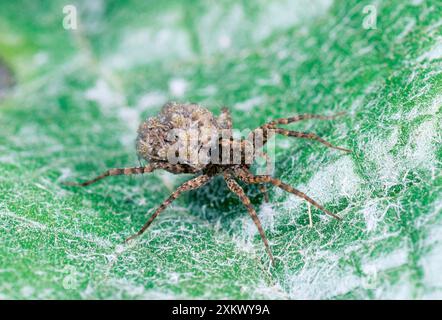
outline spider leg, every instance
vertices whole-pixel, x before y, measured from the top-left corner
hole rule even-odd
[[[248,171],[243,168],[239,168],[235,170],[236,176],[240,179],[246,183],[254,184],[265,183],[271,183],[271,184],[297,196],[304,199],[328,215],[338,220],[342,220],[342,218],[334,214],[327,210],[321,205],[311,198],[304,193],[294,188],[289,185],[284,183],[280,180],[272,177],[263,175],[257,176],[253,175]]]
[[[87,186],[96,182],[106,177],[112,176],[123,175],[130,175],[147,173],[151,172],[156,169],[156,166],[149,164],[148,166],[142,167],[120,168],[109,169],[100,175],[94,178],[87,181],[81,183],[69,182],[64,182],[63,184],[70,186]]]
[[[106,177],[112,176],[123,175],[129,175],[149,173],[157,169],[173,170],[173,172],[178,173],[196,173],[192,168],[180,165],[181,164],[176,164],[162,163],[158,162],[149,164],[143,167],[116,168],[108,170],[96,177],[87,181],[81,183],[69,182],[65,182],[62,184],[69,186],[87,186],[96,182]]]
[[[303,114],[291,117],[277,119],[269,122],[260,127],[261,128],[272,128],[279,124],[289,124],[295,122],[297,122],[303,120],[312,119],[327,120],[331,120],[337,118],[337,117],[345,115],[345,112],[341,112],[334,115],[328,116],[312,114]]]
[[[291,117],[287,118],[282,118],[271,121],[261,126],[256,129],[249,135],[248,139],[253,139],[254,135],[258,135],[258,136],[262,135],[263,139],[262,143],[264,144],[267,142],[269,134],[271,130],[276,128],[276,125],[280,124],[284,125],[303,120],[311,119],[328,120],[334,119],[345,114],[345,112],[341,112],[331,116],[327,116],[311,114],[304,114]]]
[[[157,209],[151,216],[149,219],[137,233],[131,236],[124,241],[127,242],[137,237],[143,233],[151,224],[156,217],[169,205],[184,192],[187,191],[199,188],[208,182],[212,178],[207,175],[201,175],[184,183],[173,192]]]
[[[276,131],[274,132],[285,136],[287,136],[301,138],[315,140],[323,144],[328,147],[346,152],[351,152],[351,150],[336,146],[333,145],[317,135],[313,133],[308,133],[289,130],[284,129],[280,128],[273,128],[272,130]]]
[[[242,188],[233,178],[231,174],[226,171],[224,174],[224,178],[230,190],[238,196],[246,208],[247,208],[248,212],[256,226],[257,227],[270,259],[273,266],[275,265],[274,259],[271,250],[266,236],[256,212],[251,203],[249,199]]]

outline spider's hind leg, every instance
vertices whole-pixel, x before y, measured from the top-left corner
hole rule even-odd
[[[119,168],[110,169],[106,171],[100,175],[94,178],[80,183],[70,182],[66,182],[62,183],[65,185],[72,186],[87,186],[107,177],[111,176],[124,175],[131,175],[138,174],[149,173],[156,169],[156,166],[149,164],[148,166],[142,167]]]

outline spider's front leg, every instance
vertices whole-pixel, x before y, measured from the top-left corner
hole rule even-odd
[[[294,137],[308,139],[317,141],[328,147],[340,150],[346,152],[351,152],[351,150],[340,147],[335,146],[330,143],[324,139],[313,133],[308,133],[289,130],[277,127],[277,125],[284,125],[303,120],[312,119],[329,120],[334,119],[345,114],[346,113],[342,112],[335,115],[330,116],[326,116],[310,114],[305,114],[287,118],[283,118],[274,120],[267,123],[261,126],[256,129],[249,135],[248,139],[252,139],[256,136],[261,137],[263,144],[265,144],[269,138],[271,133],[281,134],[281,135]]]
[[[341,112],[334,115],[328,116],[313,114],[303,114],[291,117],[273,120],[265,124],[260,127],[261,129],[268,128],[273,128],[277,125],[279,124],[283,124],[283,125],[292,123],[304,120],[312,119],[327,120],[331,120],[341,116],[345,115],[345,112]]]
[[[338,220],[342,220],[342,218],[334,214],[326,209],[321,205],[311,198],[304,193],[281,181],[281,180],[274,178],[270,176],[262,175],[256,176],[251,173],[248,169],[244,168],[239,168],[234,171],[236,176],[244,182],[252,184],[269,183],[283,190],[293,194],[299,197],[304,199],[328,215]]]
[[[127,242],[137,237],[143,233],[151,224],[156,217],[169,205],[184,192],[187,191],[196,189],[202,186],[211,180],[211,176],[207,175],[202,175],[195,178],[184,183],[165,200],[157,209],[139,231],[135,234],[126,239],[125,242]]]
[[[275,133],[280,134],[285,136],[294,137],[313,140],[317,141],[328,147],[346,152],[351,152],[351,150],[333,145],[324,139],[313,133],[309,133],[301,132],[290,130],[279,128],[272,128],[274,129],[270,129],[275,131]]]
[[[242,188],[233,178],[232,174],[226,171],[224,173],[224,178],[230,190],[238,196],[246,208],[247,208],[248,212],[256,226],[257,227],[270,259],[273,266],[275,265],[274,259],[271,250],[266,236],[256,212],[251,203],[249,199]]]

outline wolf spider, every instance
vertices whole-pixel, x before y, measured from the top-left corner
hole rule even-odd
[[[181,104],[172,102],[165,105],[157,117],[149,118],[140,125],[136,142],[137,151],[138,155],[148,161],[148,165],[141,167],[117,168],[108,170],[93,179],[80,183],[67,183],[70,185],[87,186],[109,176],[142,174],[161,169],[177,174],[197,174],[197,176],[178,187],[157,209],[137,233],[126,239],[128,241],[144,233],[154,220],[161,212],[184,192],[202,187],[217,175],[222,175],[229,189],[238,196],[250,215],[258,230],[272,264],[274,266],[274,259],[266,236],[256,212],[244,190],[238,183],[236,179],[248,184],[258,184],[261,191],[264,195],[265,201],[269,201],[265,184],[270,184],[304,199],[311,204],[333,218],[340,220],[342,219],[326,209],[304,193],[269,175],[255,175],[250,172],[251,163],[246,163],[245,145],[246,141],[254,141],[255,136],[261,135],[260,148],[267,142],[270,134],[278,134],[293,137],[315,140],[328,147],[348,152],[351,150],[335,146],[314,134],[288,130],[276,126],[284,125],[307,119],[332,119],[340,115],[328,116],[305,114],[271,121],[257,128],[249,135],[248,139],[217,138],[216,143],[218,148],[222,150],[227,147],[231,153],[239,152],[241,156],[240,163],[219,163],[219,161],[200,162],[178,161],[170,161],[168,154],[168,148],[177,141],[175,136],[170,137],[169,133],[174,129],[188,130],[196,128],[200,134],[203,130],[232,130],[232,121],[228,109],[224,108],[220,116],[215,118],[212,113],[196,104]],[[198,142],[203,147],[210,141],[203,133]]]

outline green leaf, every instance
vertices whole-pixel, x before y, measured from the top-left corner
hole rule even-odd
[[[1,1],[0,11],[0,298],[232,298],[315,298],[438,298],[442,297],[441,257],[442,253],[441,174],[442,11],[438,1],[340,1],[308,0],[187,2],[175,1],[85,1],[76,1],[78,30],[63,29],[65,1]],[[303,113],[331,114],[346,110],[347,116],[331,121],[306,121],[290,126],[295,129],[315,132],[331,142],[354,150],[350,155],[302,139],[277,138],[275,176],[301,190],[343,217],[343,222],[334,221],[314,208],[311,227],[305,201],[270,188],[271,204],[265,204],[256,187],[246,188],[261,218],[276,259],[276,267],[272,269],[260,238],[245,209],[219,178],[201,189],[187,194],[165,211],[139,240],[127,245],[122,241],[141,227],[151,213],[186,177],[160,172],[140,177],[113,177],[84,189],[62,186],[62,182],[90,178],[111,167],[138,166],[134,145],[137,125],[143,118],[157,113],[164,101],[196,101],[217,114],[224,105],[232,110],[235,129],[252,129],[271,119]]]

